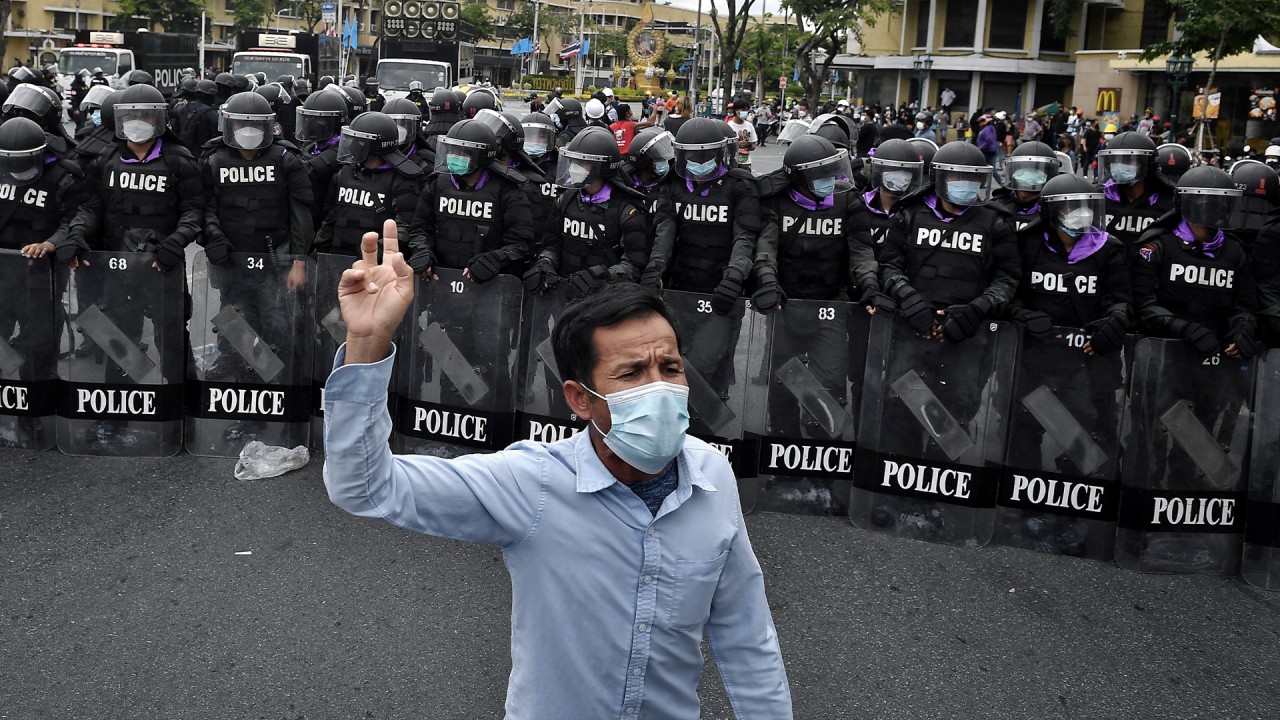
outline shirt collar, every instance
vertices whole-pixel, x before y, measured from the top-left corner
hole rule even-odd
[[[615,484],[621,484],[603,464],[596,452],[590,437],[589,426],[574,437],[574,443],[576,478],[576,490],[580,493],[593,493],[608,489]],[[717,492],[715,485],[702,473],[700,469],[689,462],[687,447],[677,456],[678,474],[682,485],[687,479],[688,483],[707,492]]]
[[[482,172],[478,180],[472,190],[479,190],[483,188],[489,177],[489,172],[486,168]],[[455,189],[463,189],[456,176],[450,174],[449,177]]]
[[[121,161],[126,164],[133,164],[150,162],[160,157],[163,145],[163,138],[157,138],[153,146],[146,156],[140,160],[135,157],[129,157],[122,154]],[[125,147],[127,152],[127,145]]]
[[[788,192],[792,200],[805,209],[812,211],[832,208],[834,203],[834,195],[828,196],[820,200],[815,200],[808,197],[794,188],[789,188]]]

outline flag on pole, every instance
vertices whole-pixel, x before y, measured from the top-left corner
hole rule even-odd
[[[590,39],[583,39],[581,47],[581,55],[584,57],[588,56],[589,52],[590,44]]]
[[[532,44],[530,38],[520,38],[514,42],[510,50],[510,55],[521,55],[529,53],[532,48]]]
[[[559,58],[563,60],[574,58],[578,56],[582,51],[582,40],[576,40],[563,46],[559,54]]]

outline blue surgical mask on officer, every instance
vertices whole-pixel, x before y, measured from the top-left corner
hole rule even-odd
[[[526,142],[523,147],[526,153],[532,157],[540,157],[546,154],[547,150],[547,145],[544,143],[538,143]]]
[[[698,163],[690,161],[686,162],[686,169],[689,175],[697,179],[705,178],[710,176],[716,171],[718,163],[715,159],[704,162]]]
[[[972,205],[977,199],[981,189],[982,183],[978,181],[956,180],[946,182],[946,199],[951,202],[957,205],[966,206]]]
[[[813,181],[812,188],[814,195],[820,198],[825,198],[833,195],[836,189],[837,179],[834,175],[830,177],[822,178]]]

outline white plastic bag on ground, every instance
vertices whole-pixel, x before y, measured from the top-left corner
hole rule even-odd
[[[304,466],[309,462],[309,452],[305,446],[300,445],[292,449],[275,446],[268,446],[260,441],[251,441],[242,450],[234,471],[235,477],[240,480],[249,480],[275,477]]]

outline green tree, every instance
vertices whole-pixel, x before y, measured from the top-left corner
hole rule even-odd
[[[131,16],[148,17],[147,28],[155,30],[158,25],[168,32],[198,32],[201,13],[204,8],[204,0],[121,0],[119,4],[120,11],[116,18],[116,27],[127,27]]]
[[[1199,53],[1205,53],[1212,64],[1201,103],[1200,116],[1205,118],[1208,104],[1208,89],[1214,86],[1218,64],[1224,58],[1251,51],[1255,40],[1260,35],[1274,35],[1280,32],[1280,3],[1254,0],[1166,0],[1175,18],[1173,40],[1148,45],[1140,56],[1143,61],[1150,61],[1168,55],[1190,56]],[[1197,150],[1203,149],[1203,126],[1197,134]]]
[[[234,19],[233,30],[236,34],[264,26],[269,25],[269,20],[275,12],[275,4],[273,0],[235,0],[234,7],[232,14]]]
[[[578,14],[555,8],[543,4],[538,13],[538,29],[537,36],[543,48],[542,56],[545,61],[550,59],[551,45],[547,37],[552,34],[557,35],[563,41],[576,37],[578,25]],[[515,39],[533,37],[534,10],[532,3],[525,1],[507,17],[506,33]]]
[[[716,2],[711,3],[711,17],[720,53],[718,60],[720,66],[719,75],[722,85],[726,87],[726,92],[732,93],[734,85],[734,62],[738,55],[738,51],[746,36],[751,18],[750,12],[755,0],[726,0],[727,10],[723,23]]]
[[[786,26],[762,23],[752,27],[741,48],[742,70],[755,79],[757,96],[763,95],[780,75],[789,73],[789,61],[784,56],[783,34]],[[772,20],[772,14],[765,13],[764,20]]]
[[[480,3],[465,3],[461,9],[461,20],[466,33],[477,43],[496,38],[494,19],[487,5]]]
[[[317,27],[323,20],[322,0],[299,0],[296,4],[299,19],[309,32],[315,33]]]
[[[790,8],[800,35],[794,50],[795,65],[799,71],[800,81],[811,107],[817,106],[824,82],[837,55],[845,50],[848,33],[860,39],[862,27],[873,27],[879,15],[897,8],[895,0],[844,0],[835,6],[828,0],[784,0],[783,6]],[[821,62],[815,62],[815,56],[821,56]]]

